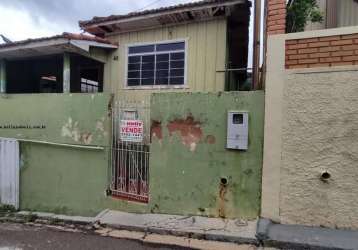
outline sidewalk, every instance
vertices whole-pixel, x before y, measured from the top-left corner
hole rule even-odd
[[[130,230],[160,234],[179,236],[201,239],[239,243],[242,244],[258,244],[257,240],[255,236],[257,221],[251,221],[231,220],[215,218],[210,218],[198,216],[184,216],[155,214],[133,214],[110,210],[106,210],[100,214],[96,219],[103,225],[118,229]]]
[[[225,249],[268,249],[266,247],[270,247],[284,249],[333,249],[345,250],[358,249],[358,231],[332,229],[317,227],[312,227],[297,225],[288,225],[276,224],[269,220],[263,219],[253,221],[233,220],[195,216],[186,216],[155,214],[135,214],[109,210],[104,210],[95,217],[89,217],[58,215],[50,213],[32,213],[23,211],[16,213],[19,216],[30,217],[34,215],[41,220],[58,221],[70,224],[84,225],[85,228],[95,229],[95,233],[105,236],[124,238],[135,240],[139,240],[145,243],[153,243],[158,244],[183,246],[196,249],[221,249],[225,244]],[[219,247],[218,244],[224,244]],[[260,245],[265,247],[257,247]]]
[[[198,216],[185,216],[158,214],[135,214],[109,210],[104,210],[95,217],[68,216],[64,215],[58,215],[50,213],[43,213],[39,212],[31,213],[41,218],[52,220],[58,220],[70,223],[83,224],[98,223],[102,226],[117,229],[143,232],[167,235],[179,236],[191,238],[230,242],[244,244],[259,244],[255,236],[256,232],[257,220],[252,221],[232,220],[216,218],[210,218]],[[29,215],[29,212],[24,211],[17,213],[20,215]]]
[[[139,241],[146,244],[182,247],[190,249],[196,249],[215,250],[219,249],[238,250],[248,250],[265,249],[258,246],[258,242],[255,237],[257,221],[226,220],[222,219],[196,216],[184,216],[153,214],[134,214],[108,210],[104,210],[95,217],[89,217],[58,215],[50,213],[30,212],[23,211],[16,213],[20,216],[29,216],[34,215],[41,220],[56,221],[61,221],[70,224],[77,224],[86,225],[95,229],[95,233],[105,237],[109,237]]]

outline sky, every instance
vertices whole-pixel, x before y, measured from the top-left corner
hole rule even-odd
[[[60,34],[64,32],[81,32],[78,26],[78,20],[88,20],[95,16],[107,16],[113,14],[125,14],[132,11],[137,11],[182,3],[193,2],[198,0],[0,0],[0,33],[13,41],[22,40],[29,38],[33,38],[50,36]],[[252,33],[252,24],[250,27],[250,33]]]
[[[107,16],[113,14],[124,14],[128,12],[135,11],[147,8],[155,8],[163,6],[179,4],[180,3],[192,2],[194,0],[0,0],[0,33],[12,40],[22,40],[28,38],[33,38],[60,34],[65,31],[70,32],[80,32],[77,21],[90,19],[94,16]]]

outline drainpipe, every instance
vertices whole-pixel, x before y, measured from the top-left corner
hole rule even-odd
[[[0,93],[6,93],[6,64],[5,60],[0,60]]]
[[[261,21],[261,0],[255,0],[254,3],[254,25],[253,46],[253,69],[252,73],[253,79],[253,84],[252,89],[254,90],[261,89],[260,78],[260,41]]]
[[[63,58],[63,93],[70,93],[70,58],[70,54],[66,53],[64,53]]]

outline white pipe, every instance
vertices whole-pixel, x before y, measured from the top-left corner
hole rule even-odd
[[[42,144],[57,146],[69,147],[74,148],[88,149],[93,150],[104,150],[104,147],[102,146],[90,146],[80,145],[72,144],[58,143],[43,141],[35,140],[21,139],[17,139],[18,141],[23,142],[37,143]]]

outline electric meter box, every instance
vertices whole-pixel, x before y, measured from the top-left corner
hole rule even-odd
[[[248,148],[248,140],[249,118],[249,113],[244,111],[228,111],[227,134],[227,149],[247,150]]]

